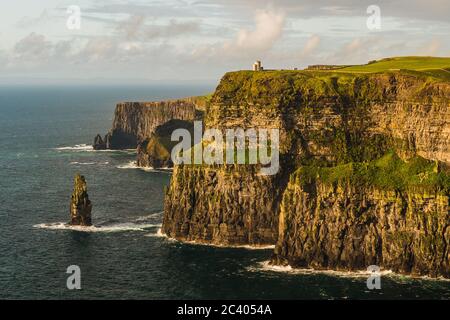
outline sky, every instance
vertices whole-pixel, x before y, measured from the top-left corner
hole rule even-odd
[[[3,1],[0,5],[0,79],[4,81],[38,82],[43,81],[68,82],[74,81],[89,82],[127,81],[134,83],[157,81],[197,81],[216,81],[227,71],[250,69],[256,59],[262,60],[264,68],[275,69],[303,68],[311,64],[361,64],[371,60],[394,56],[417,55],[450,56],[450,0],[344,0],[336,1],[314,0],[173,0],[81,0],[21,0]],[[379,21],[376,13],[370,5],[379,7]],[[73,9],[75,5],[80,9],[79,17]]]

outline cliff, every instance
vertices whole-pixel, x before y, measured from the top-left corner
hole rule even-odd
[[[171,141],[172,132],[177,129],[185,129],[191,132],[191,137],[193,134],[193,122],[184,120],[172,119],[165,123],[156,127],[153,133],[151,133],[150,137],[146,139],[138,145],[137,152],[137,165],[141,167],[164,168],[169,168],[173,167],[173,163],[171,157],[172,148],[179,142],[175,141]]]
[[[449,176],[438,172],[435,164],[420,158],[413,158],[408,162],[404,162],[397,158],[395,154],[389,154],[371,163],[348,164],[329,168],[320,168],[302,167],[292,174],[280,206],[279,237],[272,262],[276,264],[288,264],[294,267],[341,270],[352,270],[365,269],[371,265],[376,265],[384,269],[408,274],[450,277],[449,250],[448,246],[450,239],[450,200],[449,196],[450,184]]]
[[[276,214],[278,201],[282,195],[282,190],[279,186],[278,175],[274,177],[257,175],[256,168],[240,166],[209,166],[205,167],[185,166],[176,166],[165,198],[163,232],[169,236],[184,241],[192,241],[222,245],[242,245],[246,244],[259,245],[274,244],[277,238],[278,217]]]
[[[156,102],[126,102],[118,103],[116,107],[112,128],[108,134],[103,138],[98,134],[94,141],[94,149],[98,150],[105,149],[134,149],[142,142],[153,134],[156,128],[170,120],[175,119],[191,121],[201,116],[202,110],[205,106],[205,101],[206,97],[193,97],[183,99],[171,100]]]
[[[259,176],[254,165],[185,165],[177,166],[166,194],[163,227],[165,233],[177,239],[228,245],[247,244],[264,245],[277,243],[275,262],[324,268],[365,269],[368,262],[378,262],[384,267],[392,268],[399,271],[448,276],[448,187],[429,193],[423,191],[426,186],[418,184],[415,188],[403,189],[394,183],[386,189],[377,186],[369,179],[362,189],[353,184],[327,185],[318,180],[306,189],[293,185],[293,178],[301,168],[331,168],[356,163],[368,163],[394,153],[405,163],[419,157],[432,161],[438,171],[445,171],[450,165],[450,81],[409,71],[366,73],[303,71],[277,71],[255,72],[242,71],[225,74],[205,111],[204,122],[206,128],[278,128],[280,132],[280,171],[275,176]],[[387,242],[390,236],[387,227],[396,230],[394,236],[418,234],[409,242]],[[323,245],[315,246],[312,236],[305,245],[302,241],[309,228],[319,232]],[[326,250],[337,236],[344,237],[341,253]],[[411,248],[400,255],[400,251],[409,243]],[[307,214],[309,223],[305,226],[301,222]],[[328,212],[316,209],[328,206],[332,208]],[[347,237],[342,235],[343,229],[348,231]],[[342,225],[333,225],[338,218]],[[301,246],[312,247],[309,252]],[[329,235],[327,230],[337,230]],[[409,172],[413,176],[422,174]],[[443,184],[450,184],[445,178]],[[438,184],[434,181],[435,191]]]

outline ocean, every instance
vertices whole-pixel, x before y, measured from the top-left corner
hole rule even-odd
[[[0,260],[0,298],[5,299],[256,299],[450,299],[450,281],[408,277],[388,273],[381,276],[381,290],[369,290],[366,285],[367,274],[300,271],[269,267],[267,263],[272,253],[272,249],[226,248],[182,243],[163,237],[159,231],[162,221],[163,189],[170,181],[170,171],[140,170],[134,164],[135,151],[93,151],[90,146],[96,133],[105,134],[111,126],[115,105],[119,101],[148,101],[204,94],[214,90],[211,86],[189,85],[168,86],[160,85],[138,86],[41,86],[4,86],[0,88]],[[69,203],[75,173],[85,174],[88,185],[88,192],[93,205],[93,221],[96,226],[83,231],[66,228],[65,223],[69,221]],[[65,270],[72,265],[80,266],[81,273],[81,290],[69,290],[66,285],[68,275]]]

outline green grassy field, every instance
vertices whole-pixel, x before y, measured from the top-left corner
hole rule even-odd
[[[410,57],[396,57],[383,59],[364,65],[357,65],[335,70],[333,72],[364,73],[372,73],[405,70],[415,71],[430,77],[438,78],[446,80],[450,80],[450,57],[424,57],[412,56]]]

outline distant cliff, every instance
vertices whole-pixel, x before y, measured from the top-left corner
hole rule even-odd
[[[94,145],[95,149],[135,149],[139,144],[152,135],[157,127],[173,119],[192,121],[201,116],[202,110],[205,106],[205,97],[193,97],[189,98],[163,101],[159,102],[126,102],[118,103],[116,107],[112,128],[108,134],[103,138],[99,135],[95,138]]]
[[[366,74],[302,71],[281,71],[251,72],[244,71],[225,74],[205,111],[205,128],[280,128],[280,153],[281,169],[276,176],[259,176],[255,167],[247,165],[225,166],[177,166],[166,194],[163,229],[168,235],[179,239],[218,244],[252,244],[256,245],[277,244],[274,263],[352,270],[366,268],[371,262],[403,272],[448,276],[449,243],[450,239],[448,213],[449,191],[448,169],[450,165],[450,83],[411,72],[390,72]],[[412,159],[422,159],[427,164],[404,172],[401,181],[409,181],[407,189],[398,181],[384,184],[371,180],[371,173],[363,185],[346,182],[350,177],[323,182],[321,176],[310,176],[309,184],[297,183],[305,171],[319,173],[324,168],[341,168],[342,164],[361,168],[377,161],[393,161],[388,164],[405,169]],[[339,175],[341,171],[336,170],[329,173]]]

